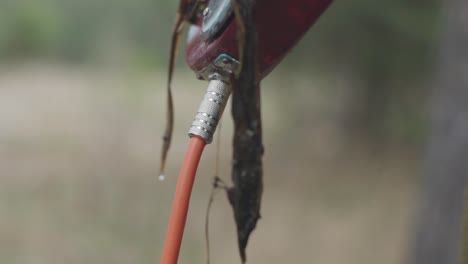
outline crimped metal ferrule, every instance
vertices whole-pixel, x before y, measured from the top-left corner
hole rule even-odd
[[[231,88],[229,84],[223,81],[219,80],[211,80],[209,82],[207,91],[189,130],[189,136],[191,137],[196,135],[204,139],[207,144],[211,143],[217,126],[220,119],[227,103],[229,96],[231,92]]]

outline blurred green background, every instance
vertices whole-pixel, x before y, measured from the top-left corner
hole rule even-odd
[[[177,174],[187,140],[186,131],[207,83],[196,80],[185,64],[183,47],[179,57],[174,85],[176,109],[176,131],[168,165],[168,180],[161,182],[157,181],[162,132],[165,122],[165,85],[170,36],[178,2],[165,0],[99,0],[1,0],[0,5],[0,263],[157,263],[160,256]],[[401,263],[405,257],[416,194],[421,152],[427,129],[427,97],[436,78],[439,40],[439,1],[395,1],[346,0],[336,1],[285,60],[262,82],[265,147],[265,191],[261,219],[249,245],[248,252],[250,263]],[[180,263],[200,263],[205,262],[204,215],[214,169],[215,149],[212,145],[204,156],[194,191]],[[212,263],[239,263],[231,210],[223,194],[216,199],[211,219]],[[221,177],[229,182],[232,126],[227,110],[222,126]]]

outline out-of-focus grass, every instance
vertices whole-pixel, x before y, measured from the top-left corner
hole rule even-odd
[[[40,263],[158,263],[166,228],[177,173],[187,140],[186,130],[205,88],[205,83],[196,81],[190,73],[178,72],[174,87],[176,103],[176,130],[169,160],[168,178],[164,183],[157,180],[160,146],[165,114],[164,73],[129,73],[125,71],[103,72],[57,65],[19,65],[0,70],[0,263]],[[315,87],[308,75],[288,83],[288,90],[275,88],[283,84],[273,76],[264,82],[263,100],[265,145],[265,188],[261,219],[248,247],[249,263],[400,263],[404,256],[413,195],[413,186],[417,157],[413,152],[398,146],[377,155],[358,142],[343,141],[340,120],[343,114],[340,106],[346,99],[345,90],[335,90],[336,94]],[[204,229],[204,215],[214,167],[214,147],[209,147],[203,159],[194,190],[180,263],[203,263],[205,258]],[[232,213],[224,194],[218,194],[211,217],[212,263],[239,263]],[[221,163],[221,177],[229,181],[231,126],[228,109],[224,118]]]

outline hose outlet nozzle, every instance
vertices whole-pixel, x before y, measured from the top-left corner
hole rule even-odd
[[[231,85],[221,80],[214,79],[209,81],[208,87],[197,113],[192,123],[188,133],[189,137],[198,136],[202,138],[207,144],[211,143],[218,124],[229,98],[231,91]]]

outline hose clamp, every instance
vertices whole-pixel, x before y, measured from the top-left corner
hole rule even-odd
[[[196,77],[201,80],[211,80],[215,79],[222,80],[229,83],[231,77],[239,66],[239,61],[230,56],[226,54],[220,54],[214,61],[204,68],[196,73]]]

